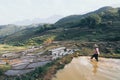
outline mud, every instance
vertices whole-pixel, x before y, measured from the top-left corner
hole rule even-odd
[[[52,78],[52,80],[120,80],[120,66],[119,68],[120,64],[120,59],[113,59],[103,58],[99,58],[99,62],[97,62],[93,59],[94,60],[90,60],[90,57],[88,57],[82,56],[84,57],[74,58],[73,59],[71,62],[72,63],[70,63],[63,68],[65,69],[60,70],[56,73],[55,77]]]

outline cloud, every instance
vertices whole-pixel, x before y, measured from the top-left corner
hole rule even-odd
[[[115,7],[120,7],[120,3],[116,3],[118,4],[110,4]]]
[[[28,5],[32,5],[32,1],[30,0],[25,0],[25,3]]]
[[[77,14],[82,14],[87,12],[92,11],[104,6],[109,6],[120,7],[120,0],[0,0],[0,20],[0,24],[4,22],[1,22],[2,20],[6,21],[6,23],[14,22],[15,21],[16,23],[16,20],[21,20],[35,18],[35,17],[40,18],[46,17],[56,14],[65,16]]]

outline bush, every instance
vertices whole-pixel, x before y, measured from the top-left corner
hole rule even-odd
[[[3,70],[1,68],[0,71],[0,76],[3,74]]]

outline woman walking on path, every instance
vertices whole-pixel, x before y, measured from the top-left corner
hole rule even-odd
[[[97,44],[94,44],[95,51],[93,55],[92,54],[91,59],[95,58],[97,62],[98,60],[98,55],[100,54],[99,49]]]

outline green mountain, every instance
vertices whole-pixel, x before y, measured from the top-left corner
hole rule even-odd
[[[27,28],[23,30],[17,32],[13,34],[6,36],[0,40],[1,43],[5,43],[15,45],[35,45],[40,44],[46,41],[48,39],[65,41],[63,40],[71,40],[88,41],[86,42],[95,41],[93,42],[100,41],[120,41],[120,32],[119,34],[120,28],[120,9],[118,8],[107,7],[103,7],[95,11],[82,15],[75,15],[69,16],[59,20],[59,21],[54,24],[47,24],[33,28]]]
[[[0,38],[4,37],[8,35],[10,35],[24,29],[29,28],[36,27],[42,24],[36,24],[25,26],[21,26],[10,24],[6,25],[0,25]]]
[[[114,8],[107,6],[108,7],[103,7],[97,10],[86,14],[80,15],[73,15],[65,17],[61,19],[57,22],[55,24],[56,26],[61,27],[65,27],[65,25],[71,24],[75,24],[75,25],[79,23],[81,19],[82,19],[91,15],[96,14],[101,15],[99,16],[104,16],[111,15],[111,16],[115,13],[117,13],[118,9],[119,8]]]
[[[33,44],[33,40],[38,41],[36,42],[41,43],[44,41],[40,39],[45,39],[40,36],[45,35],[46,36],[54,33],[50,33],[50,34],[46,32],[49,32],[49,30],[54,29],[56,28],[50,24],[46,24],[42,25],[37,25],[36,27],[30,26],[32,27],[28,26],[27,28],[21,30],[9,35],[5,36],[1,38],[0,39],[0,43],[9,44],[19,46],[20,45],[29,44]]]
[[[119,30],[120,32],[120,8],[104,7],[102,8],[101,8],[95,11],[82,15],[77,15],[77,16],[75,15],[71,17],[71,16],[66,17],[62,19],[55,23],[56,26],[59,27],[64,27],[66,30],[61,34],[57,37],[57,40],[70,40],[68,39],[74,40],[91,41],[120,41],[120,37],[119,34],[120,36]]]
[[[12,25],[1,25],[0,28],[0,37],[5,37],[3,36],[9,35],[18,31],[22,29],[20,26]]]

